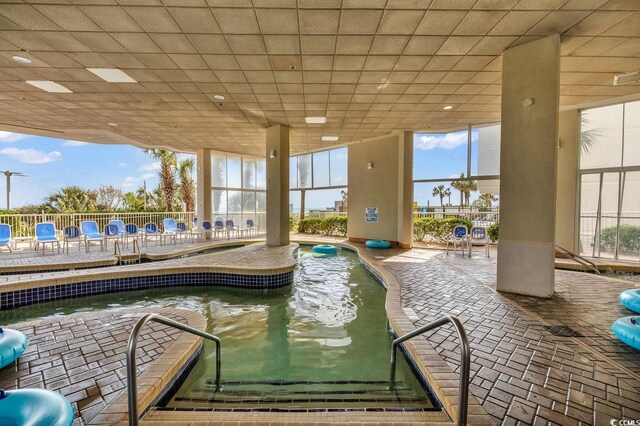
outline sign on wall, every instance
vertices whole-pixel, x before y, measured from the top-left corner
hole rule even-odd
[[[365,222],[371,223],[378,222],[378,208],[374,207],[368,207],[366,208],[365,209]]]

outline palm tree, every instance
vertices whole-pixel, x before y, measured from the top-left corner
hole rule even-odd
[[[460,207],[462,207],[463,203],[464,192],[463,190],[464,185],[463,181],[458,180],[452,182],[450,186],[457,190],[458,190],[460,194]],[[464,173],[461,173],[460,176],[461,179],[464,179]]]
[[[80,212],[87,212],[95,209],[96,196],[95,192],[76,186],[68,186],[66,187],[62,187],[58,192],[51,194],[45,199],[45,203],[53,210],[57,212],[67,213]]]
[[[464,205],[469,207],[470,202],[470,198],[471,192],[477,191],[478,187],[476,181],[467,178],[459,181],[459,183],[461,190],[464,195]],[[464,174],[462,174],[460,178],[464,178]]]
[[[433,188],[433,196],[439,196],[440,200],[441,207],[443,207],[443,201],[444,197],[450,195],[451,193],[450,188],[446,188],[444,187],[446,186],[441,184]]]
[[[180,197],[185,205],[185,209],[188,213],[194,211],[195,205],[195,185],[192,173],[194,165],[194,161],[193,156],[180,161],[178,164],[178,171],[180,190]]]
[[[580,146],[580,153],[584,155],[588,154],[591,149],[596,145],[602,136],[600,129],[581,130],[589,127],[589,121],[588,117],[587,112],[581,112],[581,123]]]
[[[176,154],[173,152],[163,149],[146,149],[145,153],[160,161],[160,169],[158,173],[159,174],[160,182],[159,187],[163,193],[163,198],[165,202],[166,211],[172,212],[173,210],[177,190],[175,169],[177,165]]]
[[[499,201],[497,197],[490,193],[482,193],[478,198],[483,206],[489,208],[493,207],[492,206],[492,202],[494,202]]]

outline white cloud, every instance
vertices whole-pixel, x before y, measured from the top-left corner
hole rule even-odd
[[[0,154],[5,155],[22,163],[35,164],[43,164],[57,161],[62,158],[62,154],[56,150],[48,153],[32,149],[6,148],[0,150]]]
[[[123,162],[119,163],[118,163],[117,167],[126,167],[127,165],[127,163]]]
[[[465,132],[448,133],[443,135],[423,135],[418,138],[415,144],[415,148],[423,150],[430,150],[435,148],[452,149],[467,143],[468,137],[466,130]]]
[[[62,147],[78,147],[87,145],[90,143],[72,140],[68,140],[62,143]]]
[[[143,164],[138,167],[138,171],[143,172],[157,172],[160,168],[160,162],[154,162],[152,163],[147,163]]]
[[[136,177],[132,176],[127,176],[121,186],[124,189],[130,189],[134,187],[140,186],[143,182],[143,181],[151,178],[155,176],[157,176],[153,173],[146,173]]]
[[[9,143],[18,141],[24,139],[28,137],[28,135],[21,134],[3,131],[0,131],[0,142],[2,142]]]

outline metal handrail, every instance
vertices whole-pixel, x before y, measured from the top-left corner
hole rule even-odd
[[[459,385],[459,392],[458,415],[457,424],[463,426],[467,424],[468,395],[469,389],[470,357],[470,351],[469,340],[462,324],[458,318],[449,314],[441,318],[402,336],[394,340],[391,347],[391,357],[390,390],[394,390],[395,383],[396,357],[396,348],[403,342],[431,330],[439,327],[449,322],[452,323],[458,334],[460,340],[461,352],[461,358],[460,363],[461,367]]]
[[[594,271],[596,274],[601,275],[601,273],[597,267],[597,265],[593,262],[575,253],[571,252],[571,251],[556,244],[555,246],[556,250],[557,250],[568,256],[578,263]]]
[[[118,264],[122,263],[122,255],[120,246],[118,240],[115,240],[114,243],[114,256],[116,256],[118,260]]]
[[[141,263],[141,255],[142,255],[139,244],[138,239],[139,238],[135,238],[133,241],[133,251],[134,255],[136,252],[138,256],[138,263]]]
[[[200,337],[214,341],[216,345],[216,385],[215,392],[219,391],[220,385],[221,353],[221,343],[219,338],[215,336],[154,313],[151,313],[144,316],[137,322],[132,331],[128,341],[126,357],[128,402],[129,426],[138,426],[137,390],[136,359],[135,355],[138,337],[143,326],[147,323],[152,321],[176,328],[180,330],[194,334]]]

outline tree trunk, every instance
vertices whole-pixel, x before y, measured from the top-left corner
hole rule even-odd
[[[299,215],[300,220],[304,219],[305,215],[305,190],[303,189],[302,188],[300,198],[301,196],[301,200],[300,217]]]

